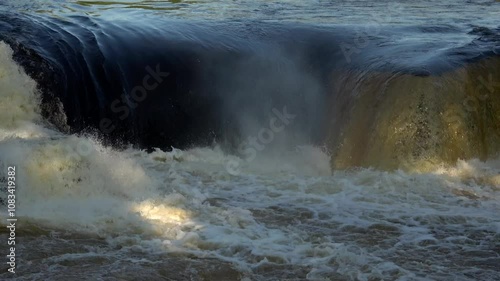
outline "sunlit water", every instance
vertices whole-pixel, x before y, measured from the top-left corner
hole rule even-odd
[[[264,150],[251,163],[226,154],[217,146],[167,152],[157,150],[151,153],[130,148],[122,152],[105,146],[93,136],[69,136],[56,131],[40,117],[35,83],[15,64],[9,47],[0,42],[0,167],[3,174],[8,164],[18,167],[18,260],[15,278],[24,280],[498,280],[500,273],[500,162],[494,159],[484,162],[477,160],[459,161],[454,167],[444,167],[431,173],[411,174],[400,171],[387,172],[370,169],[331,170],[329,156],[322,147],[302,146],[285,154],[276,155]],[[125,17],[130,13],[193,20],[244,20],[304,22],[318,24],[391,24],[402,25],[441,24],[465,28],[475,25],[495,27],[500,16],[500,4],[492,1],[415,1],[397,4],[387,1],[124,1],[114,3],[101,1],[11,1],[17,9],[58,16],[84,13],[92,16]],[[227,162],[239,160],[242,165],[235,176],[227,171]],[[3,262],[1,278],[13,278]],[[2,228],[0,239],[6,241],[8,233]]]
[[[134,0],[112,1],[84,1],[68,0],[47,1],[7,0],[8,6],[23,11],[51,14],[57,16],[84,15],[111,17],[126,17],[130,13],[136,13],[146,16],[160,16],[170,18],[202,20],[245,20],[302,22],[318,24],[402,24],[413,25],[417,24],[440,25],[477,25],[491,27],[497,27],[496,21],[500,16],[497,0],[474,0],[440,1],[423,0],[415,1],[392,1],[384,0],[380,1],[358,0],[318,0],[310,1],[288,0],[278,1],[224,0],[176,1],[152,0],[140,1]],[[145,15],[145,10],[150,12]]]

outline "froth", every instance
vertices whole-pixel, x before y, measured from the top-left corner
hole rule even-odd
[[[0,43],[0,148],[0,176],[6,165],[16,165],[18,169],[18,213],[24,221],[32,219],[39,223],[76,232],[85,231],[104,235],[111,246],[132,246],[144,251],[187,252],[203,257],[214,257],[237,264],[244,270],[265,271],[266,266],[282,266],[303,267],[311,280],[328,278],[337,274],[355,279],[391,279],[396,276],[416,277],[398,262],[405,259],[405,250],[414,251],[417,256],[427,242],[446,247],[455,239],[461,239],[463,230],[482,235],[498,230],[498,221],[492,210],[498,210],[500,162],[492,160],[486,163],[477,160],[459,161],[456,166],[437,169],[432,173],[412,174],[399,171],[387,172],[370,169],[356,169],[331,172],[330,157],[323,149],[312,146],[302,146],[293,151],[264,151],[251,161],[224,153],[219,147],[195,148],[183,151],[175,149],[169,152],[157,150],[151,153],[131,148],[119,151],[104,146],[92,136],[68,136],[36,124],[39,120],[36,84],[11,60],[12,52],[7,45]],[[228,161],[239,161],[239,175],[231,174],[225,169]],[[435,229],[446,229],[447,242],[431,233]],[[438,251],[432,254],[443,260]],[[459,225],[454,221],[467,221]]]
[[[13,60],[13,51],[8,45],[0,41],[0,128],[5,129],[10,129],[18,127],[23,123],[27,123],[35,121],[39,119],[38,108],[39,103],[36,94],[36,82],[28,76]]]

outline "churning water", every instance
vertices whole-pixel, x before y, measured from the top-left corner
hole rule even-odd
[[[0,173],[5,178],[8,165],[17,166],[16,275],[8,272],[5,258],[0,278],[23,280],[496,280],[500,278],[500,61],[499,2],[489,1],[313,1],[124,1],[10,1],[0,4]],[[138,84],[148,89],[146,98],[132,102],[119,96],[130,95]],[[0,253],[7,254],[8,229],[2,228]],[[159,83],[158,89],[142,82],[147,73]],[[116,125],[114,132],[103,132],[102,119],[109,120],[104,129]],[[2,205],[1,220],[6,223],[8,207]]]

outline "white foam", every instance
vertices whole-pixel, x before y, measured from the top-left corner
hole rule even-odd
[[[231,261],[247,271],[270,263],[309,267],[308,279],[316,280],[338,273],[356,279],[404,277],[413,279],[415,274],[390,259],[402,249],[420,249],[419,243],[444,243],[432,233],[434,226],[461,231],[479,229],[499,233],[499,186],[500,162],[460,161],[456,167],[439,169],[433,174],[407,174],[401,171],[387,172],[364,169],[331,172],[328,155],[318,147],[306,146],[284,153],[263,153],[251,162],[226,154],[218,147],[166,152],[159,150],[149,153],[133,149],[115,151],[89,136],[68,136],[43,127],[40,123],[35,83],[11,60],[12,50],[0,42],[0,166],[13,165],[18,166],[18,213],[23,219],[73,231],[83,231],[107,236],[110,244],[127,245],[131,243],[145,251],[179,251]],[[376,225],[388,227],[390,231],[374,242],[363,231],[376,234]],[[240,173],[232,176],[226,169],[227,161],[241,161]],[[377,248],[381,242],[392,243],[391,247]],[[456,234],[450,233],[449,239],[460,239]]]
[[[8,45],[0,41],[0,127],[3,129],[17,128],[23,125],[23,123],[31,123],[39,119],[38,108],[38,100],[36,94],[36,83],[14,62],[12,57],[13,51]]]

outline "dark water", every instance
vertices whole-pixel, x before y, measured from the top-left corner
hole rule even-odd
[[[493,1],[310,1],[5,1],[0,3],[0,169],[12,164],[18,167],[19,256],[17,274],[2,273],[2,278],[33,280],[495,280],[499,273],[500,120],[500,3]],[[4,229],[0,235],[5,240],[8,234]]]
[[[347,107],[351,107],[353,94],[347,89],[335,89],[334,81],[349,79],[368,80],[372,73],[383,72],[390,76],[407,74],[419,76],[438,75],[495,55],[498,50],[498,30],[485,27],[462,27],[450,25],[415,25],[411,26],[372,24],[364,27],[340,25],[323,26],[293,23],[270,23],[265,21],[221,19],[214,21],[182,20],[174,13],[170,19],[122,3],[114,13],[120,14],[123,7],[134,8],[133,12],[122,18],[108,15],[110,3],[98,2],[94,5],[88,2],[67,3],[62,7],[79,6],[102,12],[102,16],[69,13],[56,9],[51,13],[40,13],[47,4],[34,2],[17,7],[22,13],[3,15],[3,40],[14,46],[16,58],[39,84],[43,93],[44,115],[48,120],[59,118],[57,100],[62,103],[67,120],[67,124],[59,124],[60,130],[69,125],[71,133],[91,128],[113,143],[131,143],[147,148],[157,147],[168,150],[172,146],[182,148],[210,144],[214,141],[234,147],[266,121],[272,108],[288,106],[289,111],[299,113],[302,118],[290,129],[296,137],[289,137],[291,145],[309,143],[321,145],[329,135],[338,136],[346,117],[331,117]],[[153,81],[143,80],[153,72]],[[144,7],[162,8],[150,3]],[[450,41],[436,40],[447,36]]]

